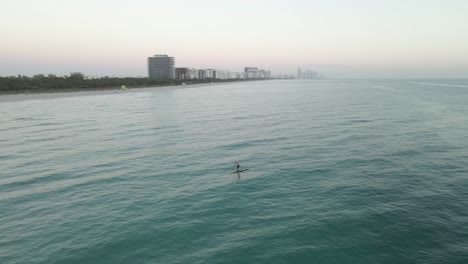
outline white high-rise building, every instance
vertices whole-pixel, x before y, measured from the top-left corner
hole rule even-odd
[[[256,67],[245,67],[244,71],[246,75],[246,78],[259,78],[259,69]]]
[[[148,57],[148,77],[150,78],[173,79],[175,78],[175,61],[174,57],[170,57],[167,55],[155,55],[152,57]]]
[[[207,71],[203,69],[199,69],[198,72],[198,79],[203,80],[207,78]]]
[[[216,70],[212,69],[206,69],[206,78],[211,79],[215,79],[217,78],[216,74]]]
[[[229,73],[228,71],[220,70],[214,70],[216,71],[215,76],[216,79],[219,79],[224,80],[229,78]]]

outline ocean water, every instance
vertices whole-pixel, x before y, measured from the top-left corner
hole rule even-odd
[[[173,88],[150,91],[145,90],[93,95],[5,102],[0,104],[0,263],[275,263],[468,263],[468,80],[304,80],[248,82],[190,88]],[[248,172],[229,175],[237,159]]]

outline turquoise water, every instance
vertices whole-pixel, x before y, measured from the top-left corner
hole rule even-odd
[[[348,263],[468,263],[468,80],[297,81],[263,81],[181,89],[165,89],[154,91],[132,91],[112,94],[7,102],[0,103],[0,263]],[[248,172],[229,175],[237,159]]]

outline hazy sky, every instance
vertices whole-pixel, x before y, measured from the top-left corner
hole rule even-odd
[[[307,65],[331,77],[468,77],[468,0],[289,0],[285,1],[265,0],[240,0],[234,1],[212,0],[174,0],[168,1],[146,0],[2,0],[0,12],[0,76],[21,74],[54,73],[60,75],[78,71],[91,75],[146,76],[146,58],[155,54],[167,54],[176,57],[176,66],[185,67],[216,68],[239,71],[245,66],[256,66],[272,69],[274,73],[295,72],[298,67]]]

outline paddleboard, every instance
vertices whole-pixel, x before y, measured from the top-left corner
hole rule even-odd
[[[238,171],[229,172],[229,174],[238,173],[243,172],[249,170],[247,169],[242,169]]]

